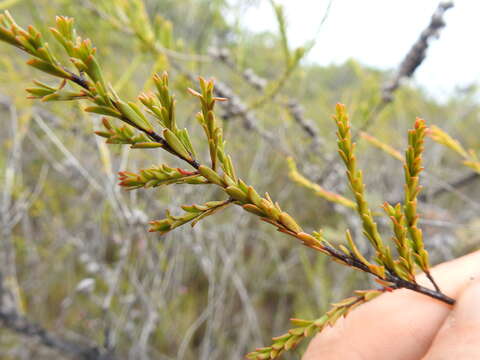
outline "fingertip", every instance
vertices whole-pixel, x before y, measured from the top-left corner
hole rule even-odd
[[[458,360],[469,359],[480,359],[480,353],[480,279],[475,279],[470,281],[459,296],[454,308],[445,321],[436,336],[431,347],[424,360],[432,360],[449,359],[454,358]]]
[[[312,340],[305,355],[303,360],[349,358],[384,359],[384,353],[395,354],[395,359],[412,359],[421,358],[429,349],[438,331],[451,311],[452,307],[418,293],[403,289],[385,294],[354,310],[346,319],[342,319],[332,328],[327,328]],[[450,297],[457,298],[476,276],[480,280],[480,250],[463,257],[444,263],[432,268],[432,275],[439,284],[443,292]],[[419,276],[418,281],[426,286],[430,285],[425,276]],[[473,294],[473,298],[477,297],[480,303],[480,296]],[[340,348],[342,352],[339,357]]]
[[[480,328],[480,279],[477,278],[472,281],[472,283],[467,285],[467,286],[460,296],[454,309],[451,316],[455,318],[457,322],[464,324],[472,323],[477,324]]]

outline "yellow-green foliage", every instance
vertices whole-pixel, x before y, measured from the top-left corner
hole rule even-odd
[[[281,12],[277,11],[281,34],[252,34],[226,20],[232,5],[225,1],[50,1],[3,1],[19,23],[35,25],[49,45],[54,60],[35,47],[29,52],[44,59],[30,64],[47,71],[45,75],[26,65],[24,55],[8,46],[0,45],[0,92],[16,109],[1,107],[2,123],[0,162],[0,184],[5,185],[15,138],[22,153],[15,167],[15,185],[10,192],[15,205],[27,198],[30,204],[5,240],[14,243],[18,283],[26,314],[58,333],[76,332],[101,345],[109,333],[119,354],[143,353],[153,357],[197,359],[200,353],[209,358],[240,358],[255,345],[266,344],[273,333],[286,333],[288,318],[301,316],[318,320],[293,320],[294,329],[275,339],[273,345],[253,353],[252,358],[277,356],[380,292],[353,292],[371,285],[363,276],[354,275],[350,268],[327,262],[318,252],[338,251],[340,263],[348,256],[359,259],[358,267],[377,276],[384,289],[393,285],[385,269],[394,271],[401,279],[412,282],[416,263],[428,270],[418,231],[420,227],[433,262],[479,245],[471,238],[478,220],[471,203],[450,192],[428,203],[418,199],[437,188],[436,178],[452,182],[469,169],[458,167],[458,156],[426,142],[423,163],[430,176],[422,181],[426,189],[418,196],[418,166],[410,174],[408,219],[401,206],[383,206],[392,223],[392,231],[386,228],[384,218],[375,218],[384,202],[403,201],[403,170],[396,159],[359,140],[355,165],[352,169],[353,145],[347,139],[367,121],[371,106],[377,102],[386,74],[351,61],[326,67],[301,63],[302,51],[290,51]],[[477,125],[478,107],[470,93],[456,94],[449,103],[439,104],[411,86],[398,90],[395,101],[383,110],[369,133],[382,141],[374,144],[398,158],[393,149],[408,148],[406,133],[417,114],[427,119],[427,123],[449,129],[450,137],[431,125],[429,134],[443,145],[453,144],[466,165],[476,170],[479,141],[470,129]],[[266,141],[246,125],[241,116],[228,117],[209,80],[197,83],[196,74],[211,75],[230,86],[255,116],[257,128],[273,133],[273,141]],[[290,97],[299,100],[321,135],[320,151],[312,151],[311,140],[290,117],[284,104]],[[75,16],[78,34],[87,34],[98,49],[95,53],[89,44],[67,39],[62,46],[49,31],[56,15]],[[325,164],[336,155],[335,126],[339,124],[341,149],[345,156],[356,203],[336,194],[349,194],[344,176]],[[208,48],[219,41],[227,48],[237,69],[229,68],[208,55]],[[268,80],[265,93],[250,87],[240,75],[247,67]],[[358,209],[367,237],[376,250],[376,259],[364,258],[367,244],[353,217]],[[1,329],[0,352],[17,349],[22,340],[5,336]],[[336,124],[329,119],[335,102],[345,102],[352,120],[347,124],[343,107],[338,109]],[[85,72],[86,84],[57,68],[57,64]],[[60,43],[67,37],[68,19],[57,19]],[[298,169],[291,163],[290,176],[307,190],[290,181],[285,154],[294,154]],[[273,230],[284,232],[317,251],[299,247]],[[88,87],[81,89],[52,79],[51,73]],[[169,235],[147,234],[148,222],[169,210],[167,218],[151,222],[151,229]],[[122,184],[133,192],[118,191],[116,173],[120,171]],[[414,204],[427,223],[415,223]],[[48,360],[52,354],[38,354],[39,345],[32,346],[31,353]],[[91,289],[78,287],[86,279],[96,284]],[[79,49],[65,55],[70,40]],[[195,229],[176,227],[187,222],[197,224]],[[29,95],[50,102],[46,103],[24,99]],[[347,207],[335,206],[341,213],[332,212],[331,201]],[[91,136],[94,130],[111,145]],[[413,162],[419,155],[418,148],[410,156]],[[328,178],[323,184],[314,183],[320,177]],[[324,198],[311,197],[311,189]],[[275,227],[258,222],[258,216]],[[72,99],[68,104],[52,100]],[[392,252],[388,245],[393,232]],[[321,225],[325,232],[314,232]],[[111,116],[102,122],[100,115]]]

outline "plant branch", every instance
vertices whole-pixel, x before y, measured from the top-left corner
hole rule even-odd
[[[50,29],[55,37],[64,47],[80,75],[68,71],[56,61],[36,29],[29,27],[28,32],[17,25],[8,13],[0,18],[0,39],[25,51],[35,57],[28,64],[46,73],[63,79],[58,89],[36,81],[37,88],[26,89],[33,97],[45,100],[76,100],[80,97],[87,99],[95,105],[84,110],[118,119],[130,126],[125,128],[114,128],[106,118],[103,122],[106,131],[98,131],[97,135],[107,138],[107,142],[129,144],[136,148],[160,147],[193,167],[195,172],[164,166],[144,170],[139,174],[124,172],[120,174],[121,185],[131,189],[141,187],[166,185],[174,183],[216,184],[228,195],[228,200],[207,202],[202,205],[182,205],[185,215],[173,216],[168,213],[165,219],[152,221],[150,230],[163,234],[191,221],[193,225],[202,219],[224,209],[233,203],[252,213],[274,226],[280,231],[299,240],[306,246],[327,255],[336,262],[373,275],[386,290],[405,288],[439,300],[451,306],[456,301],[442,293],[429,273],[428,255],[423,247],[421,232],[417,227],[416,198],[419,192],[418,175],[421,170],[421,155],[426,126],[418,119],[415,128],[409,132],[409,146],[405,168],[407,181],[405,216],[412,242],[399,241],[400,245],[412,251],[418,264],[435,286],[434,291],[416,283],[414,277],[401,271],[401,264],[392,255],[389,247],[384,244],[366,200],[361,171],[357,170],[349,121],[343,104],[337,104],[335,120],[337,125],[338,149],[347,169],[347,176],[355,197],[357,211],[362,222],[364,233],[375,251],[375,264],[366,259],[360,252],[347,231],[348,247],[341,245],[334,247],[323,238],[321,232],[306,233],[291,215],[284,211],[278,203],[273,201],[267,192],[262,198],[254,189],[238,177],[230,155],[226,152],[222,129],[216,119],[214,108],[216,102],[227,100],[217,95],[223,91],[215,90],[213,80],[200,79],[200,91],[189,89],[190,93],[199,99],[201,110],[195,117],[204,130],[212,166],[203,165],[195,159],[195,152],[186,129],[181,130],[176,126],[174,97],[169,92],[167,74],[153,76],[157,93],[140,94],[139,99],[163,129],[162,135],[155,131],[153,125],[136,103],[123,101],[104,80],[101,69],[94,56],[96,51],[88,39],[84,40],[76,36],[71,18],[57,17],[57,27]],[[10,328],[40,339],[45,345],[53,347],[56,339],[49,336],[43,328],[32,326],[14,314],[0,319]],[[337,318],[364,300],[355,298],[348,300],[349,307],[335,306],[340,310],[332,316]],[[67,80],[83,88],[81,93],[65,92],[64,87]],[[89,351],[82,359],[98,359],[86,356],[99,348],[82,348],[76,352]],[[141,133],[136,134],[132,127]]]
[[[446,11],[447,11],[455,5],[450,1],[445,2],[441,1],[432,16],[428,25],[421,33],[418,39],[411,48],[401,63],[393,79],[384,86],[382,94],[382,102],[387,103],[392,102],[394,91],[400,86],[400,82],[405,78],[410,78],[425,59],[430,39],[439,36],[439,32],[446,24],[443,17]]]

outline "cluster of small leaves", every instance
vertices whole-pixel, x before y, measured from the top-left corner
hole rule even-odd
[[[147,188],[173,184],[204,184],[208,182],[196,171],[191,172],[180,168],[173,168],[163,163],[162,165],[140,170],[140,172],[136,173],[125,171],[119,173],[120,186],[122,186],[129,190],[141,188]]]
[[[349,231],[346,232],[347,246],[339,245],[340,253],[318,233],[311,235],[302,232],[296,235],[305,245],[318,250],[331,256],[334,261],[366,271],[376,276],[376,281],[384,288],[365,293],[365,297],[358,297],[348,298],[334,305],[332,310],[316,321],[299,320],[294,324],[298,326],[290,330],[287,334],[274,338],[271,346],[258,349],[247,356],[252,359],[272,359],[276,357],[282,352],[296,346],[303,338],[321,330],[326,323],[332,324],[341,316],[345,316],[355,306],[377,296],[383,292],[404,286],[403,280],[416,287],[415,272],[415,265],[418,264],[426,273],[437,291],[441,292],[428,272],[428,258],[424,249],[420,230],[415,226],[418,219],[416,212],[416,199],[420,189],[418,182],[418,176],[421,171],[421,156],[426,128],[423,120],[417,119],[414,129],[409,131],[409,146],[406,152],[405,169],[406,187],[405,185],[406,198],[411,204],[403,206],[399,204],[392,206],[387,203],[384,204],[384,210],[391,220],[394,234],[392,238],[398,253],[398,258],[394,259],[388,246],[384,245],[365,198],[364,187],[362,180],[362,173],[356,167],[356,159],[354,153],[355,145],[351,140],[350,122],[343,105],[338,104],[334,118],[338,129],[337,133],[339,153],[344,162],[347,169],[347,176],[356,200],[356,209],[363,223],[364,234],[376,251],[376,264],[371,263],[361,253],[352,238]],[[330,200],[323,190],[321,196],[331,201],[340,203],[337,198]],[[415,241],[421,242],[421,246],[415,245]]]
[[[201,111],[196,116],[196,118],[202,127],[207,138],[210,154],[212,169],[216,171],[217,163],[217,158],[222,163],[222,167],[225,173],[235,178],[233,165],[230,156],[224,154],[223,148],[224,144],[222,130],[220,126],[218,125],[214,111],[215,101],[224,101],[227,99],[215,97],[213,92],[214,88],[213,80],[207,81],[200,77],[200,82],[201,93],[189,88],[190,93],[199,98],[201,103]]]
[[[81,75],[77,75],[60,64],[51,52],[48,43],[44,41],[42,35],[31,25],[26,31],[16,24],[8,11],[0,15],[0,39],[9,43],[35,57],[27,62],[27,64],[53,76],[69,80],[79,85],[83,88],[77,97],[88,97],[98,105],[87,110],[114,117],[122,118],[122,113],[116,108],[107,94],[106,85],[101,71],[95,56],[96,50],[88,39],[84,40],[76,35],[73,25],[73,19],[65,17],[56,17],[56,28],[49,28],[55,38],[64,48],[73,64]],[[72,100],[72,97],[58,96],[58,92],[63,89],[65,84],[63,80],[58,89],[39,82],[34,82],[39,88],[31,88],[27,91],[36,98],[44,100]],[[89,79],[85,78],[83,74],[87,74]]]
[[[96,135],[103,137],[107,139],[107,143],[112,144],[130,144],[132,148],[156,148],[164,146],[161,143],[153,142],[143,133],[136,132],[130,125],[126,124],[119,126],[114,126],[106,117],[102,118],[102,123],[105,129],[100,131],[95,131]]]
[[[291,329],[286,333],[273,338],[273,344],[267,347],[259,348],[247,355],[248,359],[256,360],[275,359],[284,352],[295,348],[304,338],[312,336],[321,331],[327,326],[333,326],[339,318],[346,317],[351,310],[360,305],[375,298],[385,291],[379,290],[361,290],[355,292],[356,296],[349,297],[337,303],[332,304],[332,308],[321,317],[315,320],[291,319],[291,324],[296,327]]]
[[[192,221],[192,227],[196,225],[201,220],[206,217],[214,214],[231,204],[230,199],[225,201],[213,201],[207,202],[202,205],[183,205],[182,208],[186,213],[180,216],[172,216],[167,210],[167,217],[161,220],[151,221],[150,224],[151,226],[149,230],[151,232],[157,232],[163,235],[176,228]]]
[[[405,221],[405,216],[401,204],[397,204],[393,206],[385,202],[383,206],[385,212],[390,219],[392,223],[394,235],[392,239],[396,247],[398,254],[398,259],[395,263],[395,270],[401,277],[410,281],[415,281],[415,268],[413,260],[413,251],[409,244],[408,236]]]
[[[424,120],[417,118],[413,129],[408,131],[408,147],[406,151],[404,164],[405,174],[405,203],[403,207],[399,204],[394,207],[385,202],[384,207],[385,212],[391,218],[394,234],[393,241],[397,249],[399,257],[394,260],[389,247],[384,245],[365,198],[361,171],[356,169],[356,160],[354,154],[354,145],[351,140],[349,120],[342,105],[337,105],[337,113],[334,119],[337,124],[338,130],[337,134],[338,140],[339,153],[345,164],[350,185],[357,202],[357,211],[363,223],[364,234],[370,242],[376,251],[376,260],[380,267],[377,271],[393,275],[405,280],[414,282],[415,263],[424,271],[436,290],[440,291],[437,285],[429,273],[429,259],[423,243],[422,231],[417,226],[419,216],[417,212],[417,198],[421,188],[419,184],[419,174],[423,169],[421,165],[424,140],[427,129]]]
[[[393,241],[396,246],[399,255],[397,259],[393,259],[389,248],[384,245],[378,232],[370,210],[365,200],[361,172],[356,169],[354,151],[354,145],[351,140],[349,120],[341,104],[337,108],[337,115],[333,118],[337,122],[339,141],[339,152],[346,165],[348,178],[357,202],[357,209],[364,225],[364,233],[376,250],[378,266],[368,262],[358,250],[347,231],[347,240],[349,248],[342,245],[338,246],[346,255],[352,255],[363,263],[372,272],[384,280],[388,278],[387,274],[392,274],[408,281],[415,282],[415,262],[428,274],[428,258],[424,249],[420,230],[415,226],[418,219],[416,212],[416,198],[420,189],[418,183],[418,176],[421,170],[421,156],[425,127],[423,120],[417,119],[415,129],[410,131],[409,149],[407,150],[405,166],[407,186],[406,191],[410,207],[398,204],[394,207],[385,202],[384,209],[387,215],[391,219],[394,233]],[[317,186],[313,187],[311,183],[293,171],[296,181],[318,192]],[[325,195],[329,193],[320,187],[321,191],[319,195],[331,201],[343,204],[335,197]],[[416,240],[421,246],[415,247],[415,243],[409,236],[416,236]],[[409,211],[410,224],[406,222],[407,211]],[[438,288],[431,278],[433,285]],[[414,229],[409,233],[410,228]],[[395,158],[399,155],[395,153]]]
[[[29,65],[54,76],[69,79],[71,78],[71,74],[62,67],[59,64],[51,52],[48,45],[44,40],[42,36],[32,25],[26,30],[17,25],[15,21],[7,11],[5,13],[0,15],[0,40],[4,41],[28,53],[37,58],[28,61],[28,66]]]
[[[406,183],[406,207],[399,204],[393,206],[387,203],[383,205],[386,215],[391,219],[394,233],[392,239],[396,247],[399,257],[392,265],[390,261],[390,269],[403,278],[414,282],[415,262],[424,271],[428,273],[429,269],[428,260],[428,254],[424,249],[421,231],[416,225],[419,217],[416,213],[417,197],[421,189],[418,183],[418,177],[421,171],[421,154],[423,150],[423,143],[426,132],[425,122],[421,119],[416,119],[415,128],[409,131],[409,145],[404,163]],[[453,140],[450,136],[433,125],[429,133],[435,140],[455,150],[463,156],[468,156],[466,152],[457,141]],[[402,161],[402,156],[398,151],[389,145],[362,131],[359,136],[381,150],[395,158]],[[298,175],[295,174],[295,181],[307,184],[306,187],[316,190],[315,184],[309,185],[311,183],[307,178],[303,181],[298,181]],[[336,199],[318,194],[328,200],[346,205]]]
[[[177,126],[175,116],[175,101],[174,96],[170,94],[168,84],[168,77],[167,73],[163,73],[160,77],[157,73],[152,77],[158,93],[150,93],[148,94],[144,93],[139,96],[139,100],[147,107],[148,111],[158,122],[160,126],[164,128],[163,133],[164,138],[169,142],[174,150],[185,158],[193,159],[195,156],[195,152],[186,128],[180,130]]]
[[[447,133],[438,127],[434,125],[429,128],[428,135],[435,141],[449,148],[454,151],[458,154],[464,159],[463,164],[469,167],[475,171],[475,172],[480,173],[480,159],[473,149],[466,150],[460,143],[459,141],[454,139]]]
[[[404,207],[405,219],[411,241],[411,246],[415,260],[424,272],[428,272],[429,266],[428,254],[424,248],[422,232],[417,226],[419,216],[417,214],[417,197],[421,189],[419,182],[419,175],[422,170],[422,159],[421,155],[423,151],[423,146],[427,128],[424,120],[416,118],[414,129],[408,131],[408,147],[406,153],[406,160],[404,165],[405,173],[405,203]]]
[[[64,89],[67,83],[65,79],[61,81],[58,87],[53,87],[49,85],[36,80],[32,81],[39,87],[33,88],[27,88],[26,91],[30,94],[29,99],[40,99],[45,102],[52,101],[61,101],[78,100],[86,98],[86,93],[82,91],[78,92],[73,91],[65,90]]]
[[[349,118],[343,105],[338,104],[336,108],[336,114],[334,117],[337,127],[337,139],[338,151],[347,169],[347,176],[350,187],[354,195],[357,205],[357,211],[361,219],[363,227],[363,233],[376,251],[376,260],[382,267],[381,273],[384,271],[383,265],[388,269],[393,269],[393,259],[389,248],[385,246],[381,237],[378,231],[377,225],[374,219],[365,197],[365,187],[363,183],[362,174],[361,170],[358,170],[356,166],[356,158],[354,154],[355,145],[352,141]]]
[[[189,92],[200,100],[201,111],[195,116],[204,130],[207,139],[211,162],[211,166],[199,165],[198,171],[187,176],[194,176],[195,183],[208,183],[220,186],[229,197],[228,203],[233,202],[246,210],[260,217],[265,221],[275,225],[281,231],[296,234],[301,232],[301,228],[290,215],[283,211],[278,203],[273,202],[267,193],[263,199],[253,188],[237,177],[231,156],[226,153],[221,129],[214,113],[215,102],[225,100],[214,96],[213,81],[206,81],[200,77],[200,93],[190,88]],[[217,206],[218,201],[203,204],[209,208],[198,212],[200,208],[195,208],[183,216],[177,217],[169,215],[164,219],[152,222],[151,231],[158,231],[163,234],[178,226],[194,219],[199,220],[224,208],[224,206]],[[121,185],[131,188],[131,186],[140,187],[143,180],[147,180],[146,174],[141,172],[138,174],[128,173],[128,183],[123,172]],[[163,108],[166,108],[167,101],[163,100]],[[214,209],[210,209],[210,204],[214,204]],[[202,176],[204,180],[199,179],[198,175]],[[168,181],[173,184],[176,181]]]
[[[74,22],[72,18],[62,17],[56,17],[56,27],[49,29],[55,38],[64,48],[78,74],[68,69],[57,61],[49,49],[47,44],[37,30],[30,26],[27,31],[18,26],[8,12],[0,16],[0,39],[9,43],[36,57],[27,63],[46,73],[61,78],[79,86],[81,90],[77,93],[69,92],[65,93],[61,92],[65,85],[65,80],[56,88],[36,81],[37,88],[27,89],[32,96],[46,101],[75,100],[82,98],[89,100],[94,105],[86,107],[85,111],[118,119],[130,126],[115,127],[104,121],[105,130],[97,134],[107,138],[110,143],[123,144],[130,144],[137,148],[162,147],[171,153],[192,164],[196,163],[193,157],[195,153],[186,129],[180,130],[175,126],[174,109],[174,99],[168,93],[168,78],[166,74],[153,76],[158,90],[157,97],[141,94],[140,99],[150,112],[154,114],[163,130],[163,137],[156,133],[153,125],[135,102],[125,102],[116,94],[111,85],[107,84],[103,77],[101,69],[95,56],[96,50],[89,39],[83,39],[77,35],[73,26]]]

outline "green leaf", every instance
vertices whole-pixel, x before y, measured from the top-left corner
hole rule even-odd
[[[103,106],[91,106],[84,108],[84,111],[98,114],[103,115],[105,115],[117,118],[122,118],[122,114],[119,112],[109,107]]]
[[[44,72],[52,75],[55,76],[68,79],[71,79],[71,74],[59,67],[38,59],[32,59],[28,61],[27,60],[27,64],[35,68]]]
[[[165,139],[172,149],[183,158],[185,159],[192,160],[191,156],[185,147],[179,139],[171,130],[167,128],[163,130],[163,134],[165,138]]]

